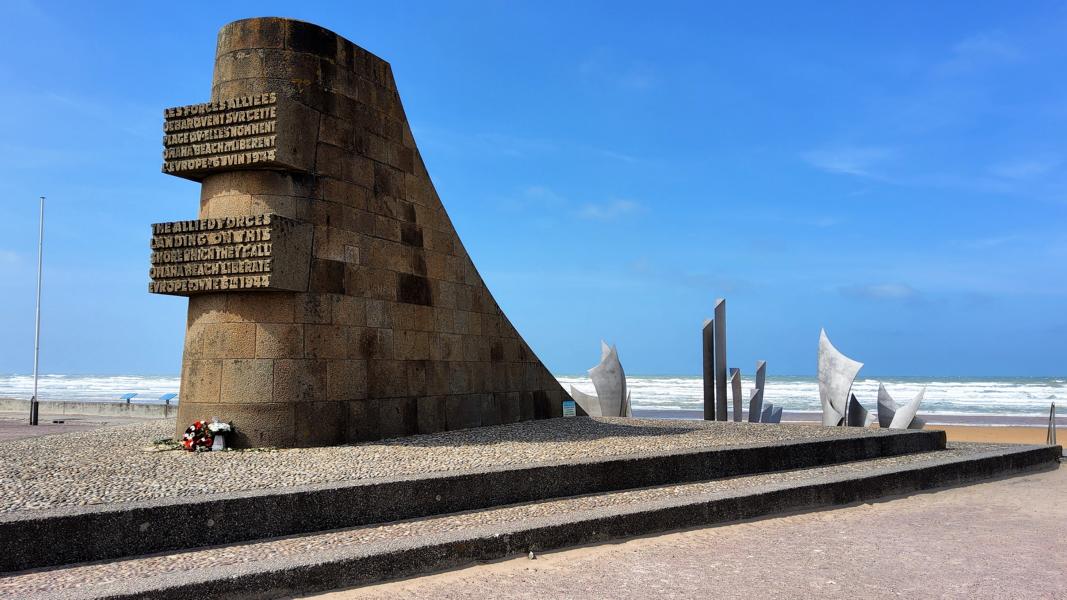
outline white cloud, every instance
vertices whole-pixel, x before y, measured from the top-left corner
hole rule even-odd
[[[879,284],[867,284],[842,286],[837,289],[841,295],[852,298],[882,300],[910,300],[917,299],[919,295],[918,291],[909,285],[901,283],[881,283]]]
[[[1015,234],[1009,235],[981,238],[959,242],[963,247],[974,249],[980,249],[998,247],[1022,239],[1022,236]]]
[[[873,178],[882,178],[878,173],[879,167],[883,166],[897,154],[893,148],[873,146],[840,146],[813,150],[802,154],[802,158],[811,165],[821,170],[834,173]]]
[[[994,165],[990,168],[990,172],[997,177],[1008,179],[1021,180],[1034,179],[1051,172],[1059,166],[1061,161],[1050,158],[1030,158],[1010,161]]]
[[[0,264],[10,265],[18,263],[20,260],[19,254],[14,251],[10,250],[0,249]]]
[[[631,200],[617,199],[605,203],[597,204],[587,204],[583,206],[579,212],[579,216],[583,218],[597,220],[611,220],[640,211],[642,208],[640,204]]]

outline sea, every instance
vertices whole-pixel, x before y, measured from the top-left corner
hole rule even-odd
[[[925,397],[919,413],[930,423],[967,423],[985,425],[1036,424],[1047,423],[1051,402],[1058,405],[1057,415],[1067,416],[1067,378],[1040,377],[984,378],[954,377],[887,377],[857,379],[852,390],[869,411],[875,413],[878,384],[882,382],[898,404],[909,400],[925,388]],[[105,402],[118,400],[123,394],[135,393],[134,402],[158,403],[162,394],[179,393],[179,376],[87,375],[49,375],[39,377],[38,390],[40,400]],[[701,376],[628,376],[627,385],[632,394],[632,407],[636,416],[700,418],[703,408],[703,386]],[[786,420],[816,420],[821,412],[817,383],[814,377],[796,376],[768,376],[764,400],[784,408]],[[32,395],[32,377],[28,375],[0,375],[0,398],[29,399]],[[568,391],[571,384],[588,393],[594,393],[592,382],[584,375],[558,375],[557,379]],[[743,378],[744,402],[746,406],[752,379]]]

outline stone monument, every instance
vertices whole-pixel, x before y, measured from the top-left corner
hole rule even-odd
[[[326,445],[561,416],[565,392],[516,331],[492,297],[465,250],[431,182],[406,119],[389,64],[330,31],[308,23],[278,18],[255,18],[227,24],[219,33],[210,101],[165,110],[163,172],[201,183],[198,220],[153,224],[150,292],[189,297],[177,433],[194,420],[214,417],[234,423],[236,446],[305,446]]]

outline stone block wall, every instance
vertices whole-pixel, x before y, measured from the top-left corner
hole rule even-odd
[[[315,148],[312,168],[263,167],[195,173],[201,183],[200,220],[273,213],[312,226],[312,241],[308,254],[306,291],[243,290],[190,294],[177,434],[194,420],[215,417],[235,423],[237,446],[306,446],[335,444],[560,416],[565,392],[516,331],[490,294],[458,237],[425,168],[406,119],[389,64],[330,31],[308,23],[278,18],[257,18],[230,23],[219,34],[211,102],[271,93],[299,107],[300,119],[277,123],[279,154]]]

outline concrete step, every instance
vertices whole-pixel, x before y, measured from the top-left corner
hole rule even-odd
[[[182,598],[202,596],[229,598],[269,598],[366,584],[525,553],[690,527],[716,524],[799,510],[828,507],[1057,466],[1062,447],[973,444],[952,444],[945,450],[800,469],[540,501],[304,535],[103,562],[8,574],[0,580],[0,597],[39,598]]]
[[[774,426],[734,423],[711,424],[678,422],[679,431],[695,434],[696,447],[669,447],[672,437],[664,422],[657,424],[665,450],[610,456],[563,456],[559,460],[492,464],[476,469],[425,472],[400,476],[142,501],[18,511],[0,514],[0,572],[124,557],[394,521],[569,496],[689,482],[938,450],[945,447],[945,432]],[[635,427],[581,419],[600,429],[630,430]],[[561,418],[539,428],[574,425]],[[722,445],[723,439],[753,440],[749,443]]]

